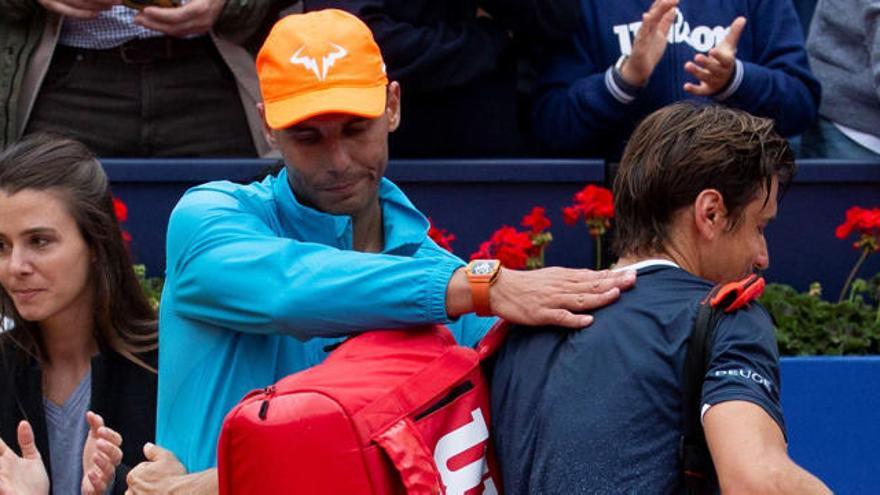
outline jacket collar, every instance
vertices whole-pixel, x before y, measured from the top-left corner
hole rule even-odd
[[[332,215],[301,204],[296,198],[289,183],[287,170],[283,169],[274,180],[273,188],[280,219],[285,231],[295,238],[316,242],[342,249],[351,250],[353,245],[352,222],[351,217],[346,215]],[[429,226],[427,219],[419,212],[401,190],[388,179],[384,178],[380,181],[379,198],[383,213],[385,240],[383,253],[405,255],[414,253],[425,240]]]

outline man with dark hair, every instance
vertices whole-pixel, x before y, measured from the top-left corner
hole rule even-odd
[[[214,182],[190,189],[176,206],[168,224],[167,275],[160,312],[160,367],[156,443],[145,448],[149,462],[136,467],[128,476],[131,493],[163,493],[176,485],[182,494],[213,493],[217,488],[216,461],[217,441],[225,415],[248,391],[267,386],[286,376],[319,363],[345,336],[373,329],[397,329],[429,324],[446,324],[461,345],[475,345],[495,321],[491,314],[519,323],[536,325],[554,323],[578,329],[593,320],[584,311],[609,303],[636,280],[633,274],[554,268],[525,272],[503,269],[493,260],[474,261],[467,270],[463,262],[427,237],[428,221],[384,174],[388,163],[388,137],[401,121],[401,86],[387,77],[381,52],[366,24],[347,12],[332,9],[285,17],[274,26],[257,57],[257,70],[265,103],[262,108],[268,141],[280,150],[286,166],[279,174],[248,185]]]
[[[595,324],[586,332],[564,332],[554,327],[513,334],[500,354],[494,371],[492,397],[493,427],[507,493],[682,493],[686,490],[678,452],[682,429],[684,363],[699,303],[715,284],[737,280],[770,264],[763,230],[776,214],[778,193],[794,172],[794,162],[787,143],[773,131],[773,122],[724,107],[677,104],[653,113],[636,130],[626,150],[614,185],[618,267],[638,270],[638,285],[613,306],[597,311]],[[779,366],[773,325],[766,311],[756,303],[720,318],[709,346],[709,363],[703,381],[700,404],[705,435],[723,493],[828,493],[827,487],[788,458],[779,396]]]

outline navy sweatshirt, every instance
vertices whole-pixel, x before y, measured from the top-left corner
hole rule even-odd
[[[650,113],[668,104],[685,99],[698,99],[683,90],[684,82],[699,82],[684,70],[684,64],[700,52],[705,53],[723,40],[732,21],[738,16],[746,17],[747,23],[738,44],[736,73],[727,88],[713,99],[760,116],[774,118],[780,133],[788,137],[802,132],[816,119],[821,87],[809,69],[801,28],[791,0],[681,0],[666,52],[656,67],[647,85],[639,91],[628,91],[615,83],[610,71],[622,54],[629,54],[642,15],[651,5],[651,0],[581,0],[582,23],[568,49],[548,58],[542,73],[533,111],[535,131],[543,149],[558,154],[575,154],[618,158],[636,123]]]

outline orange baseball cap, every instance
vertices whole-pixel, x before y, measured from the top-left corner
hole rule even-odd
[[[370,118],[380,117],[385,110],[387,78],[380,50],[366,24],[352,14],[337,9],[329,9],[286,16],[275,24],[258,54],[256,63],[265,109],[267,123],[271,129],[284,129],[314,116],[331,113],[351,114]]]

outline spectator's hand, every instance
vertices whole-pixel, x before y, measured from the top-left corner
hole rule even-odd
[[[17,427],[17,439],[22,453],[20,457],[0,439],[0,495],[43,495],[49,493],[49,479],[46,470],[36,446],[33,431],[28,422],[22,420]]]
[[[685,83],[684,90],[691,94],[699,96],[711,96],[721,91],[728,83],[733,74],[735,67],[737,45],[747,20],[740,16],[734,20],[725,39],[718,46],[708,51],[708,56],[698,53],[693,60],[686,63],[684,69],[699,80],[699,84]]]
[[[123,0],[36,0],[47,10],[64,16],[82,19],[90,19],[95,17],[101,12],[110,9],[112,6],[121,4]]]
[[[103,417],[88,410],[86,417],[89,427],[89,431],[84,448],[82,461],[83,465],[83,477],[81,489],[83,495],[98,495],[103,494],[114,479],[116,468],[121,461],[123,455],[120,447],[122,443],[122,436],[117,432],[105,426]]]
[[[186,470],[173,453],[169,451],[151,443],[144,444],[143,451],[147,461],[140,463],[131,470],[127,477],[128,490],[125,495],[147,495],[172,493],[176,482],[179,477],[187,474]]]
[[[593,316],[578,313],[595,309],[608,305],[617,299],[621,291],[634,285],[636,276],[634,271],[598,271],[553,267],[532,271],[502,270],[489,292],[490,305],[494,313],[508,322],[529,325],[555,325],[572,328],[580,328],[591,325]]]
[[[664,54],[668,44],[668,34],[677,12],[678,0],[655,0],[648,11],[642,15],[642,23],[636,35],[633,45],[632,52],[621,68],[621,75],[626,82],[634,86],[640,87],[645,85],[653,72],[657,64]]]
[[[151,6],[143,9],[135,18],[135,23],[147,28],[162,32],[167,35],[177,37],[184,37],[192,35],[200,35],[209,31],[222,13],[226,0],[190,0],[184,5],[179,7],[167,8]]]

